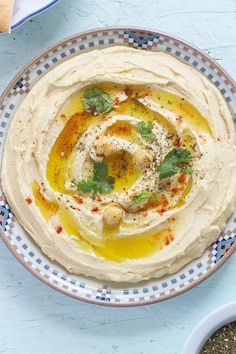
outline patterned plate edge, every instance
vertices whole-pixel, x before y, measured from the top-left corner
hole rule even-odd
[[[64,288],[54,284],[49,280],[43,276],[34,269],[32,269],[30,263],[25,261],[23,256],[17,252],[16,248],[9,243],[2,230],[0,228],[0,235],[3,241],[9,250],[15,257],[19,261],[21,265],[42,282],[47,285],[51,288],[61,293],[77,300],[92,304],[109,307],[134,307],[154,304],[160,302],[176,297],[190,290],[201,283],[212,275],[224,264],[226,260],[230,258],[236,249],[236,241],[234,244],[229,250],[221,259],[216,265],[216,266],[202,276],[197,280],[193,282],[187,287],[181,289],[169,294],[152,300],[135,302],[103,302],[99,300],[91,299],[78,295]]]
[[[182,294],[190,290],[211,276],[216,270],[220,268],[229,257],[233,254],[236,249],[236,241],[227,252],[216,265],[216,266],[196,280],[191,283],[188,287],[178,290],[173,293],[151,300],[141,301],[137,303],[116,302],[102,302],[99,300],[91,299],[74,294],[71,292],[54,284],[48,280],[31,267],[8,241],[3,232],[0,228],[0,235],[5,244],[19,262],[31,273],[40,280],[52,288],[64,294],[81,301],[104,306],[119,307],[134,307],[152,304],[170,299]],[[19,79],[22,75],[32,64],[36,62],[49,51],[56,47],[64,44],[69,41],[71,41],[80,37],[96,34],[99,32],[118,31],[141,31],[153,33],[153,34],[167,37],[171,40],[175,40],[206,57],[210,63],[211,63],[224,74],[232,86],[236,88],[236,83],[232,77],[218,63],[202,50],[184,40],[166,33],[148,28],[133,26],[115,26],[113,27],[103,27],[85,31],[76,34],[65,38],[55,43],[41,52],[24,65],[22,69],[16,74],[7,86],[0,97],[0,106],[2,105],[10,87],[12,87]]]

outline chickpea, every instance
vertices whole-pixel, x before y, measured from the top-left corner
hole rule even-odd
[[[112,154],[113,150],[113,146],[111,141],[108,137],[104,136],[102,136],[96,141],[95,145],[96,149],[96,153],[100,155],[108,156]]]
[[[145,149],[141,149],[137,150],[134,156],[136,165],[141,169],[143,169],[149,166],[150,166],[153,161],[154,156],[153,152]]]
[[[117,225],[121,221],[123,214],[123,209],[117,204],[112,204],[110,205],[105,207],[102,213],[103,221],[109,226]]]

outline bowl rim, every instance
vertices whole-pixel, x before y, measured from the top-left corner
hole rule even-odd
[[[217,308],[211,312],[206,316],[198,323],[190,334],[185,343],[181,354],[199,354],[200,350],[201,350],[208,339],[213,334],[219,329],[225,325],[231,322],[236,321],[236,301],[232,301],[221,306]]]
[[[203,275],[198,279],[194,281],[187,287],[178,290],[173,293],[165,295],[160,298],[158,297],[154,299],[150,300],[139,301],[138,303],[124,302],[102,302],[99,300],[86,298],[72,292],[56,285],[44,277],[30,266],[20,255],[6,238],[1,228],[0,229],[0,235],[6,246],[20,263],[33,275],[47,285],[63,294],[84,302],[103,306],[116,307],[133,307],[150,305],[170,299],[180,295],[192,289],[215,273],[236,250],[236,241],[229,250],[216,265],[216,266]],[[157,30],[146,27],[134,26],[125,26],[116,26],[98,27],[73,34],[62,39],[49,46],[41,51],[26,63],[14,76],[0,95],[0,107],[7,96],[9,90],[19,79],[26,70],[33,64],[39,60],[43,56],[54,48],[67,42],[83,36],[91,35],[98,32],[117,31],[121,30],[132,31],[140,31],[149,32],[156,35],[168,37],[169,39],[177,41],[200,53],[207,58],[209,62],[214,64],[226,77],[232,86],[236,88],[236,83],[229,73],[216,61],[201,49],[183,39],[162,31]]]
[[[12,25],[11,26],[11,30],[13,30],[19,26],[26,22],[32,18],[47,10],[61,0],[48,0],[48,3],[41,7],[29,14],[23,17],[17,22]]]

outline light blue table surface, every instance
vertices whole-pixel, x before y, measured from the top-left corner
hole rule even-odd
[[[145,307],[131,308],[105,308],[76,301],[52,290],[36,279],[20,265],[0,240],[0,353],[15,354],[49,354],[53,353],[62,354],[78,353],[83,354],[180,354],[184,342],[190,332],[200,319],[213,309],[236,298],[236,278],[235,273],[236,257],[232,256],[230,260],[208,280],[181,296],[165,302]],[[133,25],[144,26],[168,32],[188,40],[209,53],[236,79],[236,0],[230,0],[145,0],[62,0],[59,4],[13,31],[12,35],[0,34],[0,92],[4,89],[8,82],[27,61],[43,49],[64,37],[89,28],[111,25]]]

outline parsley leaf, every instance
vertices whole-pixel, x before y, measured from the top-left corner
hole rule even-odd
[[[92,180],[83,180],[77,183],[77,189],[83,192],[84,193],[88,193],[95,189],[97,185],[97,182]]]
[[[97,162],[99,163],[94,163],[93,173],[94,177],[94,180],[100,181],[107,178],[108,174],[108,167],[105,163],[101,162]]]
[[[157,137],[156,136],[152,131],[154,124],[150,121],[149,121],[146,123],[142,121],[138,123],[137,122],[137,127],[139,132],[144,139],[149,140],[153,140]]]
[[[93,196],[92,194],[93,199],[94,199],[98,192],[103,193],[108,193],[112,191],[114,187],[115,178],[111,176],[108,175],[108,168],[106,164],[102,162],[96,162],[98,163],[94,163],[93,170],[93,178],[89,180],[83,180],[77,183],[77,190],[82,191],[80,192],[86,193],[93,192]]]
[[[132,202],[135,204],[138,204],[145,199],[147,199],[155,197],[156,194],[152,192],[148,191],[144,191],[136,195],[132,198]]]
[[[88,89],[84,94],[83,98],[83,102],[84,110],[89,113],[93,115],[99,115],[107,113],[111,110],[113,106],[113,102],[109,95],[100,89],[95,87],[94,88]]]
[[[160,174],[160,180],[170,177],[176,174],[176,173],[180,171],[191,174],[193,172],[192,169],[188,168],[188,166],[186,166],[192,159],[191,153],[186,149],[184,148],[175,148],[168,152],[163,161],[158,167],[158,170]]]
[[[99,191],[102,193],[108,193],[112,191],[113,187],[113,183],[110,183],[114,181],[112,180],[113,181],[107,180],[105,181],[101,181],[99,184]],[[112,179],[114,178],[112,177],[111,177]]]

